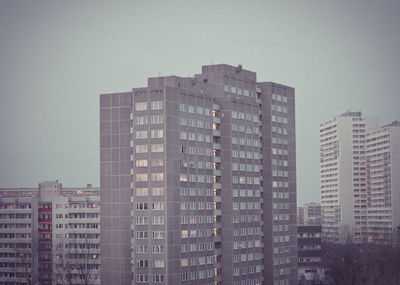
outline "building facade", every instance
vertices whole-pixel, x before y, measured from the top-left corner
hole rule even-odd
[[[298,225],[321,225],[321,207],[320,203],[310,202],[312,203],[306,203],[302,205],[304,206],[298,207],[297,212]]]
[[[400,123],[396,120],[395,122],[377,129],[367,134],[366,141],[367,170],[368,218],[368,242],[387,244],[391,244],[394,240],[396,229],[400,224],[400,210],[398,206],[400,203],[400,178],[398,174],[400,173]]]
[[[322,228],[324,238],[331,241],[338,242],[353,241],[357,243],[366,242],[368,238],[367,231],[367,159],[365,147],[366,133],[372,129],[377,128],[378,124],[377,118],[366,118],[362,117],[361,112],[351,112],[349,111],[321,124],[320,127],[320,151],[321,185]]]
[[[298,225],[298,253],[299,263],[298,272],[299,284],[323,284],[321,282],[324,278],[324,271],[322,267],[321,259],[322,255],[322,233],[320,225]]]
[[[1,262],[0,279],[0,284],[64,284],[68,280],[73,284],[82,284],[82,280],[87,280],[89,284],[100,284],[99,274],[100,260],[100,226],[99,189],[90,187],[80,188],[65,188],[57,181],[40,182],[38,188],[24,188],[0,189],[0,258]]]
[[[203,66],[202,73],[189,78],[172,76],[168,77],[148,78],[148,87],[135,89],[127,93],[104,94],[100,96],[100,144],[102,221],[101,219],[102,255],[101,280],[107,284],[295,284],[297,280],[296,197],[294,88],[272,83],[256,83],[256,73],[237,67],[222,65]]]

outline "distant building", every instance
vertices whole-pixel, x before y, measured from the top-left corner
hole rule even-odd
[[[298,225],[298,274],[299,284],[305,285],[308,284],[320,284],[318,283],[312,283],[318,281],[322,281],[324,277],[324,272],[322,268],[321,262],[322,250],[322,233],[320,225]]]
[[[324,238],[331,241],[340,242],[350,239],[357,243],[367,242],[368,237],[367,230],[367,208],[368,204],[367,195],[367,158],[365,146],[366,139],[366,135],[369,131],[378,127],[378,118],[363,118],[361,112],[351,112],[349,111],[343,114],[321,124],[320,131],[321,201],[322,213],[322,229]]]
[[[321,205],[318,203],[310,202],[312,203],[305,203],[302,207],[298,207],[298,225],[321,225]]]
[[[295,129],[295,101],[293,88],[270,82],[257,82],[256,73],[237,67],[221,64],[202,67],[202,72],[192,77],[179,77],[175,76],[148,78],[148,86],[121,93],[100,95],[100,176],[102,209],[101,240],[102,256],[101,279],[105,285],[125,285],[149,283],[178,284],[255,284],[288,285],[297,283],[296,172]]]
[[[299,206],[297,209],[297,224],[300,225],[304,225],[304,208],[303,206]]]
[[[396,121],[395,122],[377,129],[367,134],[366,141],[367,170],[368,192],[368,241],[376,243],[389,244],[393,242],[393,238],[397,228],[400,224],[400,129],[400,122]]]
[[[91,284],[100,284],[99,274],[100,256],[100,218],[99,189],[90,186],[82,188],[63,188],[57,180],[40,183],[38,188],[22,188],[0,189],[0,257],[2,261],[2,269],[0,273],[0,284],[29,284],[29,280],[38,282],[38,284],[65,284],[67,274],[71,277],[71,284],[81,284],[81,278],[86,277],[90,279]],[[74,265],[74,269],[68,268],[67,264]]]

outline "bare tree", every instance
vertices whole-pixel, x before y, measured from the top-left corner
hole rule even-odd
[[[366,244],[343,244],[325,243],[323,246],[323,257],[322,255],[323,266],[328,269],[328,284],[355,285],[375,285],[379,284],[392,285],[397,285],[400,278],[400,248],[386,245]]]
[[[340,228],[340,233],[341,241],[345,244],[350,245],[354,244],[354,238],[355,236],[354,229],[352,226],[345,224],[347,225],[341,225]]]
[[[92,251],[90,244],[86,238],[82,243],[78,243],[64,242],[59,244],[55,254],[54,275],[54,283],[57,285],[70,285],[74,284],[89,285],[93,283],[92,275],[97,267],[98,254]]]
[[[33,262],[34,252],[33,254],[25,252],[21,250],[15,249],[15,254],[19,261],[22,265],[24,269],[24,271],[23,275],[28,285],[34,285],[38,284],[38,279],[33,267]]]
[[[70,270],[71,272],[71,266],[70,261],[68,257],[68,244],[64,242],[57,244],[57,246],[53,259],[53,284],[58,285],[72,285],[72,276]]]

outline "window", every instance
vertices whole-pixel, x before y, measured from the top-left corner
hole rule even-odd
[[[136,248],[136,252],[139,253],[148,253],[148,246],[142,245],[137,245]]]
[[[149,233],[147,232],[141,231],[137,231],[136,234],[136,238],[139,239],[144,239],[149,238]]]
[[[153,283],[164,283],[165,281],[165,276],[162,274],[153,274],[152,279]],[[164,268],[164,263],[162,267],[156,267],[156,264],[154,264],[154,267],[157,268]],[[163,260],[162,262],[164,262]]]
[[[151,176],[151,181],[162,181],[164,180],[163,173],[152,173]]]
[[[152,238],[155,239],[164,239],[164,235],[166,234],[162,231],[153,231],[152,234]]]
[[[179,105],[181,113],[182,112],[187,112],[187,108],[186,104],[184,104],[180,103]]]
[[[147,182],[148,180],[148,175],[146,174],[136,174],[136,182]]]
[[[139,117],[135,117],[135,125],[140,125],[147,124],[147,116],[137,116]]]
[[[164,150],[163,146],[165,145],[161,144],[152,144],[151,147],[151,152],[163,152]]]
[[[148,223],[148,217],[146,216],[139,216],[137,217],[136,218],[136,225],[147,225]]]
[[[162,138],[163,136],[163,130],[161,129],[159,130],[151,130],[151,138]]]
[[[136,153],[147,153],[148,151],[148,145],[136,145]]]
[[[151,118],[151,124],[162,124],[163,122],[163,115],[152,115]]]
[[[188,238],[188,230],[182,230],[181,233],[181,238]]]
[[[136,163],[136,167],[147,167],[148,165],[148,161],[146,160],[137,160]]]
[[[153,167],[157,167],[162,166],[164,165],[163,161],[164,163],[163,159],[152,159],[151,162],[151,166]]]
[[[155,187],[157,188],[152,188],[151,191],[151,195],[154,196],[163,196],[164,194],[164,188],[162,187]]]
[[[147,110],[147,102],[137,102],[139,103],[135,103],[135,110],[138,111],[142,111]]]
[[[164,202],[153,202],[152,205],[152,210],[164,210]]]
[[[162,245],[156,245],[152,246],[152,253],[164,253],[164,246]]]
[[[148,196],[148,188],[136,188],[136,196]]]
[[[147,210],[148,208],[148,204],[145,202],[138,202],[136,206],[136,210]]]
[[[180,139],[185,140],[187,140],[188,136],[187,137],[187,132],[181,132],[180,135]]]
[[[181,259],[181,267],[185,267],[188,266],[188,258],[185,258]]]
[[[146,139],[147,137],[147,130],[142,130],[144,131],[136,131],[135,134],[135,138],[138,139]]]
[[[152,224],[155,225],[164,225],[165,217],[163,216],[153,216],[153,219]]]
[[[136,274],[136,282],[141,283],[147,283],[149,280],[148,275],[144,274]]]
[[[163,109],[163,101],[155,101],[151,102],[151,109],[154,110]]]

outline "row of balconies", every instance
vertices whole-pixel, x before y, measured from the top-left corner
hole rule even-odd
[[[70,213],[100,213],[100,207],[96,207],[98,208],[83,208],[85,209],[79,208],[69,208],[68,211]]]
[[[12,209],[0,209],[0,215],[1,213],[14,214],[30,214],[32,213],[32,209],[19,209],[14,208]]]

